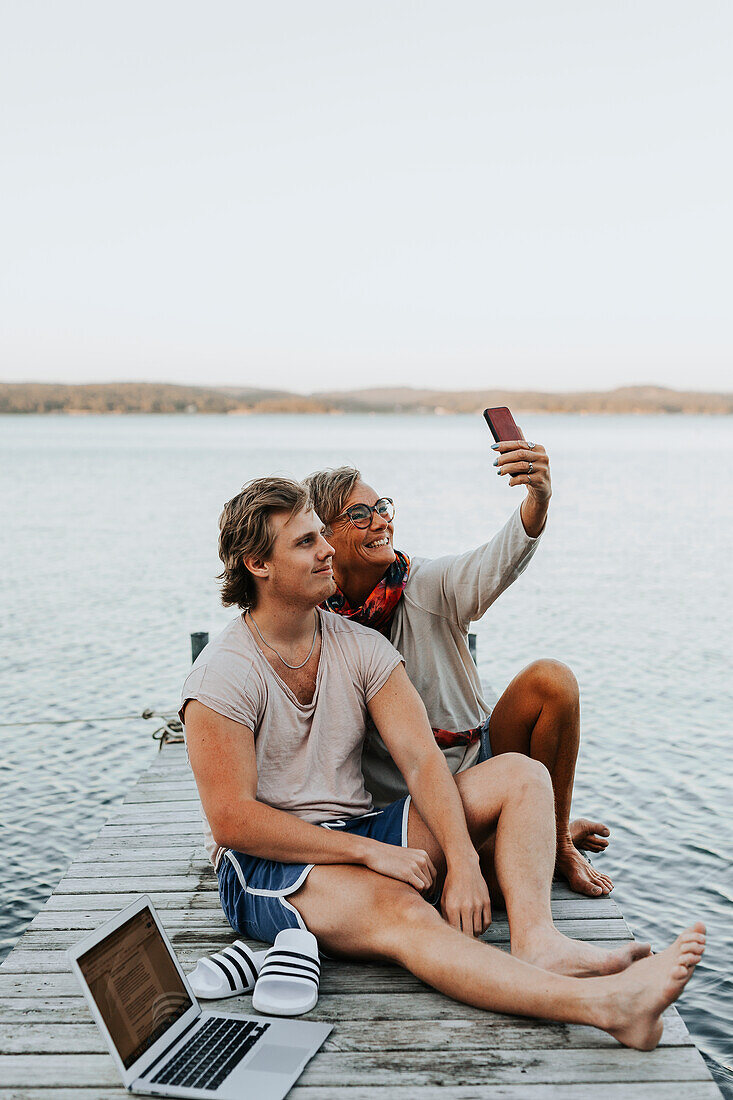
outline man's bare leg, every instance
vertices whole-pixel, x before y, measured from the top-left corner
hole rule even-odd
[[[540,660],[524,668],[509,685],[497,703],[491,715],[490,734],[492,752],[495,758],[506,752],[520,752],[544,764],[550,773],[554,792],[557,833],[556,868],[574,891],[591,896],[607,895],[613,887],[610,878],[590,865],[577,851],[578,846],[599,852],[605,848],[609,831],[604,824],[586,819],[569,822],[576,761],[580,740],[580,705],[577,681],[569,668],[555,660]]]
[[[651,952],[650,944],[632,941],[615,950],[605,950],[565,936],[554,927],[551,914],[550,896],[555,857],[555,835],[552,788],[547,768],[520,754],[508,753],[461,772],[456,778],[471,839],[478,850],[493,835],[495,873],[506,904],[513,955],[544,969],[580,977],[618,972]],[[442,851],[412,803],[409,811],[408,846],[427,851],[440,874],[445,866]]]
[[[545,971],[452,929],[416,891],[405,884],[354,865],[320,865],[313,868],[301,890],[289,897],[324,950],[333,955],[396,962],[436,989],[462,1002],[493,1011],[596,1026],[616,1037],[622,1044],[640,1049],[653,1049],[662,1035],[661,1013],[679,996],[704,950],[704,926],[696,925],[686,931],[662,954],[646,958],[611,976],[581,979]]]

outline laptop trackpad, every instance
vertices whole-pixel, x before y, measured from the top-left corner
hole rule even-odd
[[[304,1064],[304,1060],[311,1054],[310,1048],[289,1047],[268,1043],[261,1047],[247,1064],[247,1071],[254,1070],[263,1072],[284,1073],[292,1073]]]

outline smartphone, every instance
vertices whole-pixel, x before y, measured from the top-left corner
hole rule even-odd
[[[518,440],[523,440],[524,436],[515,421],[508,407],[485,408],[483,415],[494,438],[495,442]]]

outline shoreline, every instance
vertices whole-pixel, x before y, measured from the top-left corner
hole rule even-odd
[[[324,417],[372,416],[382,418],[393,416],[422,418],[475,416],[482,414],[483,409],[465,410],[448,410],[440,408],[339,409],[308,410],[284,409],[262,409],[257,407],[219,411],[211,410],[152,410],[132,409],[118,410],[74,409],[44,410],[40,409],[18,410],[0,410],[0,416],[18,418],[37,416],[54,418],[119,417],[135,416],[188,418],[193,417],[301,417],[305,416]],[[621,416],[674,417],[705,416],[720,418],[733,415],[733,409],[668,409],[628,408],[589,409],[577,408],[547,408],[515,405],[511,406],[516,415],[549,416],[607,417]]]
[[[519,415],[733,415],[733,393],[674,390],[650,385],[623,387],[612,390],[551,392],[535,390],[518,391],[494,388],[449,391],[396,387],[302,393],[246,387],[208,387],[153,383],[56,384],[50,383],[0,383],[0,415],[182,415],[376,415],[449,416],[481,413],[485,407],[509,406]]]

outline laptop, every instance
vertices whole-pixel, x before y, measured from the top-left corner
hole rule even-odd
[[[203,1012],[186,979],[149,896],[142,896],[66,952],[72,968],[79,980],[95,1020],[103,1034],[126,1087],[130,1092],[171,1097],[213,1097],[230,1100],[251,1096],[261,1100],[282,1100],[332,1030],[332,1025],[278,1018]]]

